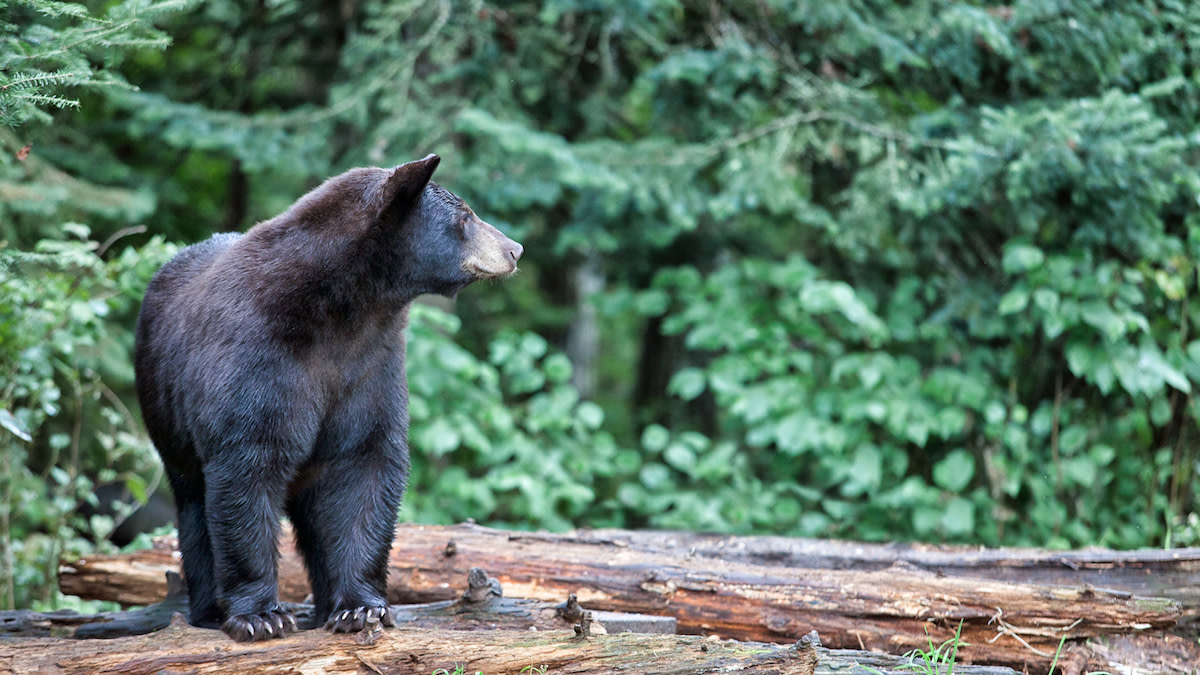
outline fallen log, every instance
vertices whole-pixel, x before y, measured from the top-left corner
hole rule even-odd
[[[119,612],[108,612],[96,614],[81,614],[72,610],[59,610],[47,612],[36,612],[29,610],[10,610],[0,611],[0,636],[6,638],[27,637],[92,638],[109,638],[150,633],[165,628],[176,614],[184,614],[188,611],[187,595],[169,598],[141,609]]]
[[[502,630],[471,632],[402,628],[352,635],[335,635],[322,630],[303,631],[274,641],[237,644],[218,631],[192,628],[178,615],[167,629],[153,634],[109,640],[77,640],[34,638],[0,641],[0,674],[22,675],[26,673],[73,675],[102,672],[135,675],[169,672],[258,674],[263,673],[424,673],[481,672],[491,675],[570,672],[579,675],[619,672],[667,675],[701,675],[711,673],[754,673],[784,675],[899,675],[912,672],[909,659],[863,652],[832,651],[821,648],[813,635],[790,646],[724,641],[694,636],[625,634],[581,637],[570,631],[524,631]],[[1017,675],[1004,668],[960,666],[954,670],[962,675]]]
[[[483,569],[475,567],[467,575],[465,590],[458,599],[411,605],[392,605],[391,610],[394,621],[408,628],[429,628],[445,630],[565,630],[581,624],[596,634],[627,632],[676,634],[675,618],[638,614],[584,610],[573,593],[559,604],[524,598],[505,598],[499,581],[488,577]],[[165,628],[177,613],[187,614],[188,599],[182,579],[177,573],[167,572],[168,595],[164,600],[136,610],[86,615],[67,610],[40,613],[27,610],[0,611],[0,635],[7,637],[68,637],[81,639],[122,637],[149,633]],[[292,611],[301,629],[316,628],[312,604],[284,602],[285,607]]]
[[[947,576],[961,576],[1022,583],[1096,587],[1152,597],[1176,599],[1185,609],[1185,617],[1200,618],[1200,548],[1152,549],[1121,551],[1099,548],[1064,551],[1022,548],[991,549],[906,542],[882,544],[770,536],[728,536],[682,532],[638,531],[603,529],[573,533],[582,541],[608,542],[641,550],[655,550],[693,557],[712,558],[802,569],[881,570],[901,563]],[[531,537],[547,536],[540,533],[529,533]]]
[[[1086,640],[1108,636],[1149,633],[1173,628],[1183,613],[1179,602],[1084,585],[1049,585],[946,574],[947,565],[930,572],[899,556],[874,569],[803,568],[772,564],[768,553],[745,553],[756,538],[703,538],[657,533],[579,532],[562,535],[498,531],[469,524],[451,527],[401,526],[390,562],[389,601],[397,603],[431,602],[453,597],[453,584],[472,566],[482,566],[499,578],[508,595],[554,601],[574,592],[588,608],[675,616],[682,631],[761,641],[791,641],[815,628],[829,646],[901,653],[948,640],[961,623],[962,637],[969,644],[960,651],[961,662],[1002,664],[1034,672],[1047,670],[1064,635],[1070,645],[1083,647]],[[179,566],[166,542],[157,549],[124,558],[93,558],[62,567],[59,580],[64,593],[136,603],[152,599],[161,582],[151,582],[145,576]],[[287,546],[281,573],[281,594],[294,601],[308,594],[298,559]],[[103,582],[116,579],[122,593],[105,595]],[[801,562],[801,556],[784,554],[786,563]]]

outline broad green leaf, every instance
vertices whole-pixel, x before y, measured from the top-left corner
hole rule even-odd
[[[946,490],[955,493],[959,493],[969,485],[974,477],[975,465],[975,458],[969,453],[962,449],[953,451],[933,466],[933,479],[936,484]]]
[[[665,465],[657,463],[648,463],[643,466],[639,472],[639,477],[643,485],[650,491],[658,491],[667,489],[671,482],[669,469]]]
[[[414,433],[416,445],[424,452],[436,457],[452,451],[458,447],[461,441],[461,436],[446,418],[440,417],[435,419],[428,425],[419,429]]]
[[[702,370],[695,368],[686,368],[675,373],[672,377],[668,387],[670,392],[684,400],[693,400],[703,392],[706,386],[706,377]]]
[[[1154,347],[1143,347],[1140,351],[1138,362],[1138,367],[1153,373],[1171,386],[1185,393],[1190,393],[1190,382],[1184,374],[1169,364],[1158,349]]]
[[[673,443],[668,445],[663,454],[663,458],[666,463],[672,467],[686,474],[691,474],[695,468],[697,461],[696,454],[692,449],[681,443]]]
[[[1087,429],[1079,425],[1070,425],[1063,429],[1060,435],[1059,440],[1060,450],[1065,453],[1072,454],[1082,449],[1087,439]]]
[[[656,424],[651,424],[644,429],[641,438],[642,447],[652,452],[657,452],[664,449],[669,441],[670,437],[669,431],[663,426]]]
[[[543,369],[546,374],[547,379],[555,383],[565,383],[571,378],[572,372],[572,366],[570,361],[563,353],[555,353],[547,357],[543,362]]]
[[[851,489],[847,490],[844,485],[843,494],[848,496],[861,494],[878,488],[882,480],[883,471],[882,456],[878,448],[870,445],[865,445],[858,448],[854,453],[852,462],[849,467],[849,475],[847,484]]]
[[[948,502],[940,520],[940,524],[947,534],[953,536],[962,536],[969,535],[975,529],[975,508],[973,503],[963,498],[956,498]]]
[[[1009,274],[1013,274],[1030,270],[1040,266],[1045,259],[1045,255],[1041,249],[1025,244],[1010,244],[1005,250],[1002,265],[1005,272]]]
[[[585,427],[592,429],[598,429],[603,423],[605,415],[603,409],[595,403],[590,401],[585,401],[580,403],[576,410],[576,414]]]
[[[1096,479],[1098,467],[1092,458],[1087,455],[1079,455],[1079,456],[1068,458],[1063,461],[1063,472],[1064,478],[1078,485],[1085,486],[1089,486],[1093,485]]]
[[[1002,315],[1012,314],[1023,311],[1028,304],[1029,298],[1028,290],[1024,288],[1019,287],[1011,290],[1001,297],[996,310]]]
[[[17,417],[11,414],[8,410],[0,409],[0,426],[19,438],[27,442],[32,441],[32,437]]]

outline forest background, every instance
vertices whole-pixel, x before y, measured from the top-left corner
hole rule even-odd
[[[325,177],[356,165],[393,165],[435,152],[444,157],[437,179],[527,248],[518,277],[465,290],[454,305],[430,303],[413,312],[409,360],[414,471],[400,519],[554,529],[606,526],[1050,547],[1200,545],[1197,488],[1200,408],[1192,390],[1200,381],[1200,219],[1200,3],[1184,1],[1015,0],[1011,2],[766,0],[725,3],[693,0],[397,1],[0,0],[0,606],[60,606],[53,579],[57,558],[112,547],[104,539],[124,514],[97,512],[96,486],[120,484],[138,501],[165,487],[132,396],[132,325],[149,275],[180,246],[273,216]]]

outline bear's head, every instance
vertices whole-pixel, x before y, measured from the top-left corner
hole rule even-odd
[[[302,249],[316,266],[344,277],[369,279],[371,284],[385,284],[375,296],[407,301],[424,292],[452,296],[472,281],[503,277],[514,273],[524,248],[478,217],[463,200],[430,180],[441,159],[432,155],[391,168],[356,168],[332,178],[308,194],[256,237],[279,237],[272,247],[293,253]],[[281,265],[296,261],[291,255],[278,255],[273,257]],[[345,288],[347,293],[358,293],[362,287]]]
[[[431,181],[430,177],[440,162],[439,156],[430,155],[425,158],[396,167],[384,187],[383,199],[388,201],[389,191],[395,190],[397,194],[391,196],[391,206],[383,211],[382,224],[387,228],[390,219],[400,219],[399,230],[403,234],[401,245],[407,249],[406,257],[412,277],[431,284],[426,291],[451,296],[464,286],[476,280],[500,278],[515,273],[523,247],[477,216],[461,198]]]

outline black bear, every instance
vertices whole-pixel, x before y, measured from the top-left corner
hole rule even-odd
[[[512,275],[524,248],[476,216],[460,198],[430,181],[440,158],[433,155],[395,168],[356,168],[324,182],[280,215],[241,234],[221,234],[186,248],[158,271],[148,287],[136,329],[136,385],[147,429],[164,463],[177,504],[179,537],[193,626],[219,627],[238,641],[269,639],[297,629],[295,619],[277,603],[277,542],[282,514],[289,517],[310,578],[318,624],[337,632],[355,632],[374,622],[393,625],[386,598],[387,564],[396,516],[408,473],[405,327],[410,303],[423,292],[452,296],[472,281]]]

